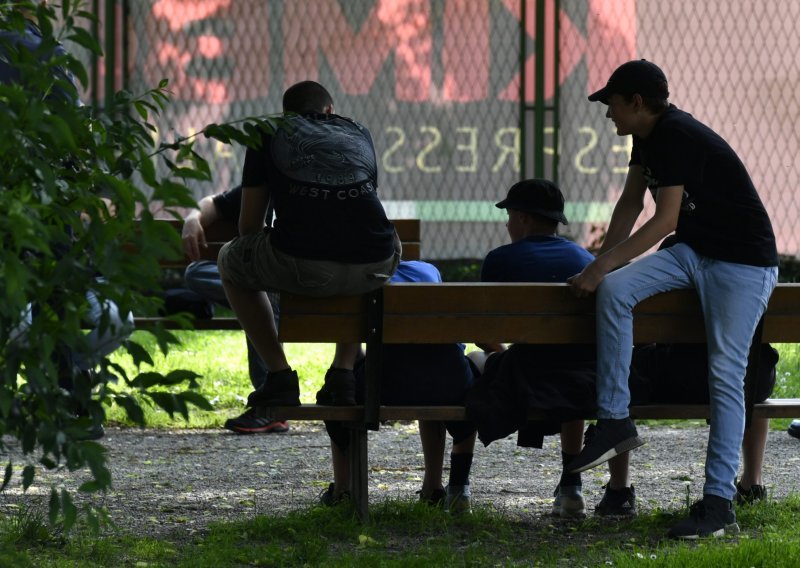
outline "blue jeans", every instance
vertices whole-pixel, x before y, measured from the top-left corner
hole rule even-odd
[[[217,264],[211,261],[197,261],[190,264],[185,270],[185,282],[187,287],[208,300],[226,307],[230,308],[222,284]],[[254,389],[258,389],[267,379],[268,368],[256,351],[251,342],[247,339],[247,348],[249,375]],[[267,292],[273,310],[276,327],[279,323],[279,305],[280,297],[279,293]]]
[[[658,293],[676,289],[694,288],[698,292],[704,315],[709,356],[710,429],[706,461],[704,494],[710,494],[731,500],[735,495],[735,477],[737,472],[744,429],[744,385],[749,349],[756,326],[766,307],[777,280],[777,267],[759,267],[720,261],[698,255],[687,245],[681,243],[645,257],[606,276],[597,291],[597,390],[598,418],[627,418],[630,400],[628,377],[632,354],[633,334],[633,308],[639,302]]]

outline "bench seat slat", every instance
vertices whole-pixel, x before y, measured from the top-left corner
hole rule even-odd
[[[406,421],[419,420],[461,421],[467,419],[464,406],[380,406],[379,411],[380,420],[401,420]],[[277,407],[269,409],[270,414],[284,419],[305,420],[334,420],[357,421],[361,420],[364,410],[363,406],[339,407],[312,405],[303,405],[298,407]],[[635,405],[630,408],[631,416],[636,419],[705,419],[709,417],[709,406],[701,404],[653,404],[651,405]],[[793,418],[800,415],[800,397],[790,399],[771,399],[754,405],[754,416],[760,418]],[[528,419],[533,420],[545,418],[542,414],[533,411],[528,413]],[[593,415],[587,415],[586,419],[594,419]]]

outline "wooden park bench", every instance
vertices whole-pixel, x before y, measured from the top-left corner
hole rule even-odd
[[[294,420],[330,420],[347,422],[350,431],[351,495],[360,519],[368,518],[368,430],[378,430],[381,422],[401,420],[465,420],[464,406],[384,406],[380,404],[380,344],[481,343],[577,344],[595,342],[594,297],[577,299],[565,284],[505,283],[397,283],[366,295],[317,299],[282,293],[279,337],[283,342],[314,343],[363,342],[367,345],[365,405],[344,407],[310,405],[271,408],[271,415]],[[696,293],[691,289],[660,294],[639,304],[634,311],[634,342],[639,343],[701,343],[705,341],[703,319]],[[772,296],[767,311],[754,336],[754,347],[760,343],[800,343],[800,284],[779,284]],[[748,418],[790,418],[800,416],[800,398],[785,399],[775,398],[754,405],[754,373],[749,368],[746,380]],[[638,419],[708,419],[709,405],[655,404],[630,407],[632,417]],[[394,220],[406,261],[420,258],[420,224],[418,220]],[[209,320],[194,320],[195,330],[229,330],[242,328],[234,317],[216,317]],[[220,247],[229,236],[231,228],[207,232],[209,245],[204,258],[215,261]],[[137,329],[165,323],[162,318],[136,318]],[[161,263],[166,268],[184,268],[187,263],[186,258]],[[757,356],[751,356],[751,367],[758,365]],[[169,221],[180,231],[180,222]],[[531,412],[528,419],[542,418]],[[166,322],[168,327],[176,327],[174,322]]]
[[[368,513],[368,465],[367,430],[378,430],[380,422],[398,420],[465,420],[464,406],[384,406],[380,404],[380,344],[471,343],[508,343],[553,344],[595,343],[594,297],[576,299],[565,284],[505,283],[397,283],[363,296],[317,299],[284,294],[281,300],[280,338],[285,342],[365,342],[367,346],[365,405],[352,407],[338,407],[311,405],[271,408],[271,414],[285,419],[346,421],[350,431],[351,494],[359,517],[366,520]],[[657,295],[639,304],[634,311],[634,339],[636,343],[701,343],[705,341],[703,319],[696,293],[692,290],[682,290]],[[754,346],[762,342],[781,343],[800,343],[800,284],[781,284],[776,288],[754,339]],[[755,373],[749,370],[746,382],[748,417],[783,418],[800,416],[800,399],[771,399],[755,405],[752,400]],[[631,416],[638,419],[700,419],[709,417],[709,405],[655,404],[631,407]],[[757,365],[757,357],[751,357],[751,368]],[[542,418],[531,413],[529,419]]]

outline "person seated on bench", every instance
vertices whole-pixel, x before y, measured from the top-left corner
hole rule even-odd
[[[465,393],[479,370],[464,354],[464,346],[455,344],[425,345],[413,344],[409,345],[387,345],[383,347],[380,398],[382,405],[463,405]],[[425,465],[420,501],[445,508],[453,514],[468,513],[471,509],[469,476],[472,463],[475,438],[475,427],[467,422],[420,421],[419,426]],[[348,430],[342,422],[326,420],[326,427],[330,437],[334,477],[334,482],[320,495],[320,503],[331,506],[349,497],[350,467],[346,453],[349,443]],[[431,264],[419,261],[401,261],[390,282],[441,282],[439,271]],[[449,484],[443,488],[442,476],[446,429],[453,438]],[[364,359],[360,359],[355,368],[357,383],[356,398],[363,405],[365,378]]]
[[[710,399],[708,385],[708,359],[706,346],[702,344],[652,344],[635,348],[629,381],[632,404],[708,404]],[[747,504],[765,499],[767,495],[762,479],[762,470],[769,428],[769,419],[753,417],[750,426],[745,429],[742,444],[743,466],[742,476],[736,483],[736,504]],[[629,453],[624,453],[609,460],[610,479],[604,486],[604,495],[595,508],[595,514],[602,516],[633,516],[637,514],[635,487],[630,483],[629,468]],[[778,352],[770,345],[763,343],[759,357],[758,390],[753,398],[757,402],[762,402],[771,396],[775,383]],[[591,425],[587,431],[587,438],[592,437]]]
[[[219,240],[230,240],[238,234],[238,220],[240,215],[242,189],[240,185],[216,195],[203,197],[198,203],[197,207],[186,215],[182,229],[182,241],[185,254],[193,262],[186,267],[184,278],[187,288],[202,296],[207,301],[229,307],[216,262],[202,259],[202,249],[207,247],[207,232],[212,231],[219,236]],[[242,415],[227,420],[224,425],[226,429],[242,434],[265,433],[280,433],[289,431],[288,421],[280,420],[267,416],[263,407],[248,408]],[[249,375],[254,389],[258,389],[269,380],[269,370],[247,337],[246,339]],[[279,326],[279,294],[267,291],[267,296],[273,311],[276,329]]]
[[[249,395],[248,406],[292,406],[300,404],[298,375],[289,365],[279,339],[266,289],[317,297],[364,294],[380,287],[392,276],[401,257],[401,246],[393,225],[387,218],[377,194],[377,161],[370,131],[353,120],[333,114],[333,100],[323,85],[305,80],[290,87],[283,95],[284,116],[276,132],[263,134],[261,147],[247,149],[242,180],[242,208],[239,220],[239,235],[220,250],[218,261],[225,292],[237,318],[270,371],[270,380]],[[355,405],[355,382],[353,367],[360,345],[340,344],[317,399],[320,404]],[[274,228],[265,228],[265,217],[270,201],[274,206],[277,219]]]
[[[515,344],[507,350],[486,357],[477,352],[470,354],[484,373],[475,388],[467,395],[467,416],[477,424],[480,439],[485,445],[519,430],[518,444],[522,446],[542,448],[543,435],[561,433],[562,463],[570,462],[581,450],[583,438],[583,421],[577,418],[591,412],[594,396],[594,350],[592,346],[532,345]],[[483,282],[563,282],[594,259],[590,252],[557,234],[559,223],[568,224],[564,212],[564,197],[556,185],[546,180],[530,179],[516,184],[509,189],[507,197],[495,206],[508,211],[507,229],[512,242],[490,252],[483,263],[481,277]],[[554,493],[553,514],[563,517],[581,517],[586,515],[580,474],[571,474],[564,470]],[[552,420],[545,423],[527,423],[527,412],[533,408],[545,412]],[[584,406],[575,405],[575,401],[584,401]],[[493,346],[479,346],[491,350]]]
[[[570,466],[573,472],[584,471],[643,444],[629,415],[630,396],[627,379],[633,351],[633,307],[644,299],[669,290],[695,288],[703,309],[709,354],[710,429],[702,500],[690,509],[690,515],[670,528],[669,537],[687,539],[721,536],[739,531],[733,504],[736,493],[735,483],[745,419],[743,384],[751,341],[778,278],[778,253],[770,219],[743,163],[724,139],[690,115],[670,104],[667,78],[661,69],[644,59],[624,63],[613,72],[605,87],[588,97],[608,105],[606,116],[614,122],[618,136],[632,135],[633,145],[628,173],[620,199],[615,206],[604,242],[594,262],[568,281],[580,298],[597,291],[597,434]],[[654,215],[633,231],[649,187],[656,202]],[[644,254],[674,230],[678,244],[626,263]]]

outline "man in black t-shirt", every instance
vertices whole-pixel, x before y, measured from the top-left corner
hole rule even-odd
[[[739,532],[732,505],[744,426],[744,380],[750,343],[777,280],[778,255],[770,220],[744,165],[731,147],[714,131],[668,102],[668,82],[662,70],[646,60],[627,62],[614,71],[605,87],[588,98],[608,105],[606,116],[613,121],[619,135],[633,135],[633,149],[625,186],[615,207],[605,240],[596,259],[569,281],[578,297],[597,291],[597,434],[571,465],[574,471],[584,471],[643,444],[629,415],[628,375],[632,352],[632,310],[637,303],[660,292],[676,289],[695,288],[703,309],[709,353],[710,429],[702,500],[691,509],[690,516],[671,527],[670,537],[690,539]],[[653,216],[633,232],[648,188],[657,204]],[[677,244],[624,265],[650,249],[674,230]]]
[[[400,259],[400,242],[377,196],[377,161],[370,132],[356,121],[333,114],[333,100],[326,89],[314,81],[305,81],[288,88],[283,97],[284,116],[275,132],[263,134],[260,147],[247,150],[242,181],[242,210],[239,220],[239,237],[225,245],[219,255],[219,267],[228,300],[251,341],[271,372],[269,381],[250,395],[248,401],[251,406],[299,405],[299,379],[290,366],[279,342],[266,289],[318,297],[361,294],[379,288],[392,276]],[[337,405],[355,405],[355,379],[352,371],[359,344],[337,345],[336,355],[317,399],[322,403]],[[270,203],[275,207],[275,226],[265,231],[265,216]]]

